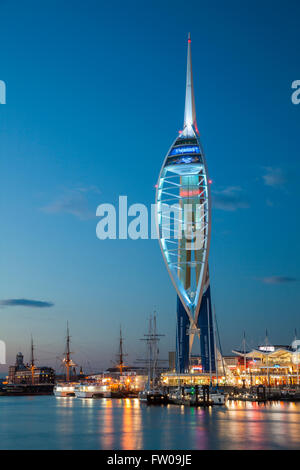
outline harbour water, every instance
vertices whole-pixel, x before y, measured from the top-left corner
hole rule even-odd
[[[38,396],[34,397],[0,397],[0,449],[113,449],[117,450],[148,449],[154,450],[165,449],[294,449],[300,448],[300,403],[286,403],[280,402],[265,404],[230,402],[225,406],[205,409],[170,405],[149,407],[135,399],[126,400],[57,398],[53,396]]]

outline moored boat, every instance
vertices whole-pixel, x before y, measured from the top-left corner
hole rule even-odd
[[[168,399],[167,396],[162,390],[158,389],[153,389],[155,390],[150,390],[147,395],[147,403],[150,404],[166,404],[168,403]]]
[[[219,390],[215,391],[211,390],[209,395],[209,399],[212,403],[214,405],[225,405],[226,400],[226,396],[224,392]]]
[[[148,391],[146,390],[142,390],[144,391],[139,392],[138,397],[138,399],[142,402],[147,402],[147,397]]]
[[[77,384],[78,383],[67,382],[63,382],[65,383],[57,383],[54,388],[53,392],[56,397],[75,397],[75,388]]]
[[[162,390],[158,389],[154,389],[146,390],[146,389],[142,391],[138,394],[139,401],[146,402],[149,404],[167,404],[168,402],[168,398],[167,396]]]
[[[106,385],[94,383],[90,383],[86,384],[82,383],[84,384],[80,384],[76,385],[75,390],[75,396],[78,398],[110,398],[111,396],[111,392],[108,386]]]
[[[0,396],[24,396],[45,395],[53,395],[53,390],[54,384],[6,384],[0,388]]]

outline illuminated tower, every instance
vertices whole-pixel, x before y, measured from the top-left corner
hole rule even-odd
[[[177,293],[177,327],[176,350],[176,366],[177,372],[188,372],[192,348],[195,336],[200,338],[200,353],[203,372],[215,371],[215,346],[213,330],[213,322],[208,265],[211,225],[211,201],[209,183],[206,163],[200,140],[196,119],[191,54],[191,40],[189,34],[188,46],[186,88],[184,122],[183,128],[169,150],[164,160],[157,184],[156,197],[156,218],[159,242],[164,260]]]

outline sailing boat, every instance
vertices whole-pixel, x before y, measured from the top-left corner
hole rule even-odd
[[[70,382],[70,369],[76,367],[76,365],[71,358],[70,341],[69,326],[67,321],[67,325],[66,346],[65,355],[62,362],[66,369],[66,382],[60,382],[55,385],[53,392],[56,397],[75,397],[75,388],[78,382]]]
[[[143,340],[147,341],[147,355],[148,375],[148,379],[144,390],[139,393],[139,400],[143,402],[147,402],[149,404],[163,404],[167,403],[167,398],[163,391],[160,388],[157,382],[157,374],[158,356],[159,352],[158,343],[161,336],[165,336],[157,333],[156,322],[156,311],[153,316],[154,317],[150,316],[149,323],[149,327],[148,334],[145,334]]]

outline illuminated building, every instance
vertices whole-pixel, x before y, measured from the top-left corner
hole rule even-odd
[[[237,359],[234,365],[231,359],[231,365],[227,364],[231,370],[235,378],[236,385],[243,385],[248,386],[261,384],[274,387],[285,385],[299,385],[299,379],[300,347],[300,341],[295,340],[291,346],[273,345],[268,345],[260,346],[256,349],[247,352],[243,352],[234,350],[233,351]]]
[[[221,358],[224,366],[219,367],[218,381],[219,385],[225,385],[248,388],[252,386],[263,385],[275,388],[300,385],[300,340],[294,340],[290,346],[286,345],[264,345],[245,352],[237,350],[233,350],[233,355],[225,355]],[[161,374],[162,383],[168,386],[189,385],[200,385],[209,384],[211,375],[202,371],[202,366],[199,362],[199,358],[192,356],[189,374],[172,371]],[[217,379],[216,374],[212,374],[211,380],[213,384],[217,384]]]
[[[156,193],[156,219],[160,246],[165,263],[177,293],[177,328],[176,351],[176,372],[181,373],[188,373],[190,369],[190,357],[195,337],[199,338],[202,372],[207,373],[215,370],[215,345],[208,264],[211,226],[211,202],[208,173],[196,120],[191,54],[191,40],[189,34],[188,46],[186,88],[184,122],[183,130],[175,140],[168,152],[163,163],[159,176]]]
[[[16,357],[16,362],[14,366],[9,366],[9,374],[8,379],[9,383],[14,384],[54,384],[55,374],[54,370],[50,367],[34,367],[33,374],[30,367],[24,364],[24,358],[23,353],[19,352]]]

